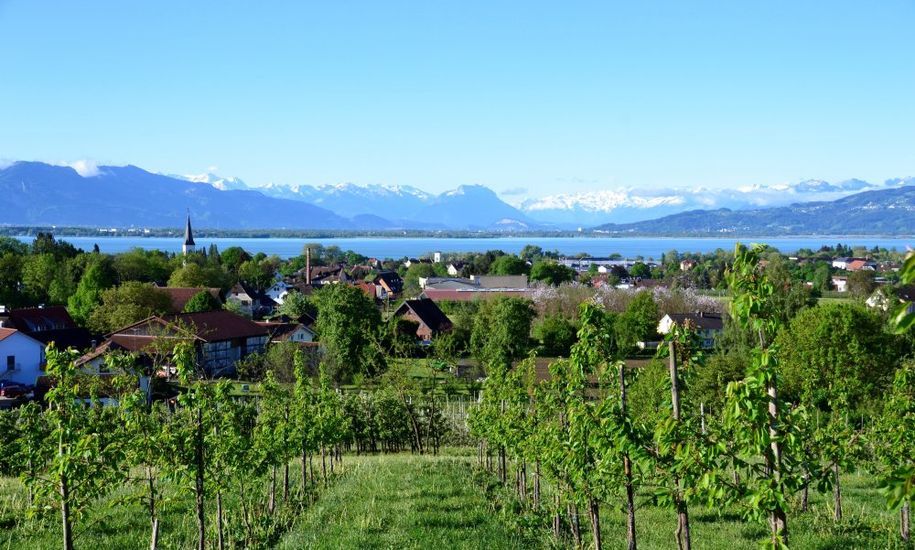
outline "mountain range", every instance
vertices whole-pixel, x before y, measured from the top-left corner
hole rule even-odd
[[[661,235],[726,236],[730,234],[764,236],[789,235],[860,235],[864,234],[903,235],[915,234],[915,184],[902,187],[865,191],[832,201],[821,201],[793,204],[788,206],[738,210],[724,209],[687,211],[653,220],[624,224],[607,224],[597,227],[595,231],[612,235]]]
[[[213,175],[167,175],[150,172],[134,166],[97,166],[81,162],[66,166],[22,161],[0,167],[0,190],[7,205],[0,223],[10,225],[56,225],[122,227],[178,227],[189,210],[197,227],[219,229],[251,229],[255,228],[387,230],[403,229],[513,231],[587,228],[597,226],[599,231],[617,234],[719,234],[766,231],[770,234],[805,233],[915,233],[911,207],[915,178],[895,179],[876,184],[856,179],[833,183],[820,180],[806,180],[791,184],[742,186],[733,189],[677,188],[654,190],[623,188],[529,198],[511,205],[488,187],[468,184],[436,195],[411,186],[357,185],[249,185],[240,179]],[[868,197],[869,203],[858,205],[856,197]],[[855,208],[856,217],[848,217],[849,208]]]

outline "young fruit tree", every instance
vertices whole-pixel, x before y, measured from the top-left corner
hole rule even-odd
[[[57,508],[60,514],[64,550],[73,550],[74,525],[90,505],[120,483],[125,478],[123,436],[113,412],[99,404],[95,377],[83,376],[75,364],[76,354],[73,350],[58,350],[51,344],[46,351],[47,362],[46,371],[53,385],[46,397],[48,408],[45,414],[51,430],[50,437],[44,440],[53,450],[47,453],[51,457],[35,477],[26,477],[26,482],[34,493],[33,512],[42,509]]]

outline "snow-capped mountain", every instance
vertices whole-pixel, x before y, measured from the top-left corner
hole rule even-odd
[[[180,179],[194,183],[198,183],[207,184],[221,191],[236,190],[249,190],[250,188],[245,182],[238,178],[230,177],[222,177],[209,173],[195,175],[169,175],[169,177]]]
[[[520,206],[521,210],[533,219],[560,224],[575,223],[580,226],[604,223],[629,223],[652,219],[695,209],[726,208],[734,210],[781,206],[800,202],[836,200],[858,192],[890,188],[915,182],[915,178],[891,179],[881,184],[874,184],[858,179],[853,179],[832,183],[821,180],[805,180],[792,183],[769,185],[750,185],[727,189],[697,188],[690,189],[676,188],[653,190],[627,188],[555,195],[524,201]]]
[[[877,184],[858,179],[831,182],[815,179],[769,185],[753,184],[724,189],[703,187],[654,189],[627,187],[551,195],[528,199],[515,206],[509,204],[485,186],[464,186],[436,195],[411,186],[361,185],[346,183],[334,185],[295,185],[269,184],[250,186],[239,179],[204,174],[195,176],[180,176],[187,181],[206,184],[221,190],[255,190],[270,197],[301,201],[330,210],[342,216],[364,220],[387,220],[384,224],[377,222],[378,228],[503,228],[528,229],[552,227],[569,229],[611,223],[623,224],[649,220],[693,210],[725,208],[733,210],[745,210],[815,201],[834,201],[858,192],[891,188],[915,183],[915,178],[896,178]]]

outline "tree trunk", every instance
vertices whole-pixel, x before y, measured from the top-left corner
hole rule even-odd
[[[559,495],[555,493],[554,498],[554,503],[555,511],[553,516],[552,521],[553,534],[556,539],[559,539],[561,535],[561,504]]]
[[[68,479],[66,475],[62,474],[60,478],[59,491],[61,499],[61,516],[62,524],[63,546],[63,550],[73,550],[73,537],[70,513],[69,504],[69,490]],[[62,453],[62,443],[60,447]]]
[[[322,444],[321,449],[322,471],[322,475],[324,486],[327,486],[328,478],[327,474],[326,453],[326,449]]]
[[[778,423],[778,393],[774,382],[767,390],[768,399],[770,450],[766,457],[766,465],[776,484],[780,486],[781,476],[781,450],[779,442]],[[782,509],[780,505],[776,505],[775,509],[770,511],[771,540],[774,546],[782,545],[789,546],[789,538],[786,511]],[[759,330],[760,350],[767,349],[766,339],[762,329]]]
[[[157,497],[155,489],[154,479],[151,465],[146,465],[145,469],[149,496],[148,509],[151,521],[154,521],[156,517],[156,503]]]
[[[633,479],[631,459],[627,453],[623,455],[623,460],[627,501],[627,534],[628,550],[636,550],[635,506],[634,499]],[[620,398],[621,413],[624,418],[627,416],[627,390],[625,374],[625,363],[620,361],[619,366]]]
[[[271,515],[275,512],[276,496],[277,468],[275,464],[271,466],[271,478],[269,494],[268,506],[268,510]]]
[[[594,550],[601,550],[602,546],[600,528],[599,509],[599,505],[596,499],[592,498],[589,498],[589,512]]]
[[[541,478],[540,462],[536,460],[535,465],[534,479],[533,492],[533,504],[535,508],[539,509],[540,505],[541,491],[540,477]]]
[[[283,478],[283,498],[284,502],[288,500],[289,494],[289,487],[290,483],[289,474],[289,465],[288,460],[284,463]]]
[[[809,471],[805,470],[803,476],[803,484],[802,495],[801,508],[802,512],[807,512],[809,509],[809,480],[810,476]]]
[[[843,516],[842,511],[842,502],[840,482],[840,468],[838,463],[834,463],[833,467],[834,485],[833,489],[834,505],[834,519],[836,522],[841,521]]]
[[[302,448],[302,498],[305,498],[305,492],[308,486],[308,451],[305,450],[305,446],[303,443]]]
[[[504,447],[499,447],[499,457],[500,479],[501,482],[504,486],[507,482],[507,473],[506,452]]]
[[[691,537],[689,525],[688,507],[685,501],[681,480],[675,476],[676,492],[674,500],[678,516],[677,527],[675,532],[678,550],[691,550]],[[673,419],[679,423],[681,419],[681,414],[679,390],[679,382],[675,343],[672,340],[669,344],[669,370],[671,382],[671,390]]]
[[[627,515],[627,532],[628,550],[636,550],[637,546],[636,539],[635,511],[634,490],[632,480],[632,465],[628,454],[624,456],[624,472],[626,479]]]
[[[678,498],[676,504],[678,511],[678,522],[675,536],[676,534],[677,545],[679,550],[691,550],[691,538],[688,512],[685,503]],[[679,486],[679,480],[677,480],[678,484]]]
[[[197,422],[195,438],[195,497],[196,517],[198,529],[198,550],[205,550],[205,539],[206,535],[205,526],[204,472],[203,414],[202,408],[198,406],[197,413]]]
[[[581,548],[582,543],[579,518],[577,504],[569,503],[568,508],[569,521],[574,543],[576,548]]]
[[[222,490],[216,492],[217,516],[217,542],[218,550],[224,550],[225,548],[224,540],[223,515]]]
[[[903,541],[908,542],[910,538],[910,505],[908,501],[903,503],[900,513],[900,534]]]
[[[159,522],[158,518],[154,518],[152,521],[151,533],[150,550],[157,550],[158,546]]]

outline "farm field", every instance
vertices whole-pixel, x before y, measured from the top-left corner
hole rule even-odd
[[[293,524],[279,528],[271,546],[284,549],[313,548],[438,548],[459,549],[572,548],[570,541],[556,542],[550,533],[548,513],[517,515],[521,508],[510,491],[499,486],[494,475],[476,470],[474,456],[462,456],[463,449],[450,449],[442,456],[399,454],[344,458],[345,470]],[[836,525],[832,520],[829,495],[811,494],[811,511],[791,514],[792,548],[824,550],[829,549],[914,548],[900,543],[896,513],[884,511],[883,499],[874,488],[874,480],[866,474],[844,475],[845,519]],[[75,548],[120,549],[148,547],[148,524],[140,503],[120,502],[129,492],[121,487],[93,510],[77,532]],[[18,479],[4,478],[0,483],[0,549],[50,549],[59,547],[59,526],[55,516],[45,523],[19,519],[26,495]],[[747,522],[728,510],[720,515],[696,504],[690,509],[694,548],[730,550],[755,548],[768,531],[762,523]],[[193,547],[195,532],[190,497],[169,487],[170,500],[162,511],[161,549]],[[637,526],[640,549],[674,549],[673,530],[676,522],[674,512],[649,505],[647,493],[638,499]],[[620,506],[603,505],[601,510],[604,547],[618,548],[625,543],[625,516]],[[544,486],[544,501],[549,502],[550,487]],[[581,515],[587,544],[587,519]]]

